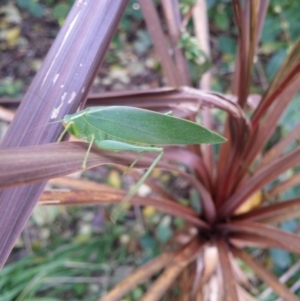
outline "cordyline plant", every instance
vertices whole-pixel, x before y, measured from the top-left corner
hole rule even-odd
[[[269,1],[232,0],[238,35],[238,49],[236,57],[236,68],[232,78],[231,95],[224,95],[209,91],[210,73],[203,74],[199,89],[188,87],[190,81],[187,70],[187,62],[178,46],[182,28],[189,18],[193,18],[195,33],[205,52],[209,54],[207,28],[204,1],[196,1],[182,21],[178,1],[161,0],[169,35],[169,45],[166,39],[154,4],[149,0],[140,0],[140,5],[169,87],[136,91],[114,92],[88,96],[86,106],[115,105],[135,106],[159,111],[172,109],[174,113],[195,121],[199,111],[203,113],[203,125],[214,130],[210,110],[200,111],[204,107],[222,109],[228,114],[223,132],[229,141],[221,146],[217,155],[211,146],[166,147],[163,158],[157,167],[175,171],[187,179],[200,194],[201,214],[179,203],[176,197],[148,178],[147,183],[156,194],[150,197],[133,196],[131,203],[137,205],[151,205],[164,212],[185,219],[188,228],[193,229],[182,243],[175,236],[173,250],[164,253],[142,266],[100,300],[119,300],[136,286],[155,276],[155,280],[141,300],[159,300],[166,296],[167,300],[209,300],[212,293],[217,296],[215,300],[256,300],[243,288],[247,283],[234,258],[240,259],[253,270],[255,274],[285,300],[300,300],[260,263],[246,251],[244,247],[279,248],[300,254],[300,237],[277,228],[277,223],[300,216],[300,198],[280,201],[279,194],[300,182],[299,176],[295,175],[284,181],[279,181],[271,190],[264,187],[300,162],[300,146],[285,152],[288,146],[299,137],[299,125],[268,150],[264,147],[275,131],[277,122],[297,91],[300,83],[298,75],[300,68],[300,41],[297,41],[256,107],[251,109],[247,108],[247,101],[251,98],[250,91],[253,66]],[[29,89],[2,143],[0,154],[1,165],[0,240],[0,263],[3,264],[37,200],[40,204],[51,205],[51,200],[60,200],[60,204],[113,204],[121,201],[126,192],[90,182],[59,178],[53,181],[74,188],[69,191],[43,191],[46,180],[80,170],[87,147],[85,142],[70,142],[54,143],[62,129],[61,125],[55,124],[32,134],[31,129],[48,122],[54,113],[56,119],[61,119],[65,114],[74,112],[86,95],[98,68],[113,32],[127,1],[118,0],[104,1],[88,2],[85,6],[78,0],[74,6],[35,80]],[[117,154],[93,148],[87,163],[87,168],[109,163],[127,166],[136,158],[131,154]],[[137,167],[147,167],[154,159],[146,154],[138,163]],[[179,288],[175,297],[173,287]],[[20,131],[25,134],[20,141]]]

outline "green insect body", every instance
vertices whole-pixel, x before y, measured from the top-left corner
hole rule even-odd
[[[112,106],[108,107],[91,107],[71,115],[66,115],[62,121],[65,130],[58,139],[61,140],[66,131],[78,138],[82,138],[90,143],[89,147],[83,162],[83,169],[85,169],[87,160],[92,144],[94,144],[102,149],[118,152],[121,151],[128,151],[135,152],[140,154],[130,168],[136,163],[143,153],[158,153],[158,155],[146,172],[137,183],[130,191],[122,202],[115,209],[112,214],[112,219],[115,220],[128,201],[132,198],[139,188],[144,182],[163,155],[163,148],[159,146],[170,145],[182,145],[206,143],[212,144],[225,142],[227,140],[216,133],[204,128],[196,123],[192,122],[172,116],[170,113],[164,114],[137,108],[121,106]]]

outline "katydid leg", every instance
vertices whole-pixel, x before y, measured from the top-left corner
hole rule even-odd
[[[82,165],[82,169],[85,170],[86,168],[88,156],[90,152],[92,145],[94,141],[94,135],[91,136],[91,141],[90,141],[88,149],[85,155],[84,161],[83,161]]]
[[[124,171],[123,175],[124,175],[130,171],[135,165],[143,155],[145,153],[140,153],[130,166]]]
[[[141,186],[149,176],[162,157],[163,155],[163,151],[162,149],[160,153],[157,157],[153,162],[146,172],[141,178],[132,188],[122,201],[113,209],[111,216],[111,220],[115,223],[118,218],[118,217],[123,210],[125,210],[128,203],[131,199],[138,191]]]
[[[157,147],[148,147],[135,145],[118,141],[112,140],[95,140],[94,142],[99,148],[116,152],[125,151],[135,152],[140,154],[136,160],[131,164],[130,168],[132,168],[140,158],[142,154],[147,153],[160,153],[157,157],[153,162],[146,172],[141,178],[134,186],[120,203],[113,209],[111,217],[112,221],[116,221],[118,217],[122,210],[126,208],[127,204],[130,200],[137,192],[141,186],[145,181],[160,160],[163,155],[163,148]]]
[[[160,153],[157,157],[152,163],[146,172],[134,186],[120,203],[113,209],[111,219],[115,222],[121,212],[128,204],[131,199],[137,192],[141,186],[149,176],[152,171],[155,167],[163,155],[163,148],[159,147],[152,147],[142,146],[126,143],[120,141],[110,140],[96,140],[93,135],[92,137],[89,148],[87,152],[84,160],[83,165],[86,164],[87,159],[92,145],[94,143],[100,148],[106,150],[117,152],[126,151],[132,152],[139,153],[139,155],[130,166],[131,169],[134,166],[144,153]]]

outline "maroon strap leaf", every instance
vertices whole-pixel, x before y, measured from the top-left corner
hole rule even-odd
[[[227,243],[224,239],[221,238],[215,241],[218,249],[219,254],[219,258],[222,272],[224,285],[224,299],[227,300],[238,301],[237,286],[237,285],[233,271],[233,269],[232,265],[230,261],[230,252]]]
[[[33,146],[4,149],[0,149],[0,188],[6,188],[18,185],[33,183],[42,181],[80,171],[82,171],[82,164],[87,150],[88,144],[83,142],[64,142],[60,143],[55,143]],[[121,156],[114,152],[103,151],[94,146],[87,160],[87,169],[104,164],[120,164],[126,166],[130,166],[136,156],[132,154],[128,154],[128,156]],[[136,165],[145,167],[149,166],[142,160]]]
[[[259,234],[247,233],[231,233],[229,238],[231,243],[239,247],[250,247],[267,248],[267,249],[271,248],[275,248],[284,249],[290,252],[295,252],[294,248],[293,248],[288,245],[283,245],[283,244],[268,237],[257,235]]]
[[[230,215],[245,201],[254,193],[268,183],[277,177],[281,173],[290,168],[298,164],[300,157],[300,147],[298,147],[285,155],[272,162],[272,164],[266,166],[260,170],[251,178],[243,183],[239,189],[229,198],[225,201],[219,209],[219,219],[225,218]]]
[[[268,164],[275,158],[275,159],[282,154],[287,147],[295,140],[300,138],[300,124],[296,126],[285,136],[277,143],[265,154],[259,167],[259,169]]]
[[[225,224],[220,225],[217,227],[221,230],[237,233],[247,233],[257,235],[264,237],[269,238],[280,244],[284,250],[288,245],[288,250],[292,250],[296,253],[300,253],[300,236],[284,231],[268,225],[253,222],[249,222],[245,221],[246,222],[236,222]]]
[[[122,14],[129,0],[119,0],[85,1],[77,0],[72,7],[60,31],[36,76],[30,86],[18,109],[16,116],[1,143],[1,147],[14,147],[48,143],[55,141],[62,129],[61,123],[53,123],[51,129],[47,127],[37,132],[29,131],[42,124],[59,120],[67,114],[74,113],[86,97],[95,78]],[[17,238],[20,234],[46,184],[41,182],[36,184],[20,187],[1,190],[0,195],[0,268],[2,267]],[[23,133],[22,138],[19,133]]]
[[[274,223],[281,222],[285,220],[295,218],[300,215],[300,198],[295,199],[287,200],[277,203],[263,207],[258,208],[251,211],[247,213],[236,216],[236,220],[260,221],[266,223]]]
[[[100,185],[101,190],[86,190],[64,191],[44,191],[39,200],[39,204],[44,205],[79,205],[102,204],[116,204],[123,200],[126,195],[125,191],[118,190],[104,185]],[[210,229],[207,223],[200,219],[196,212],[189,208],[173,201],[162,198],[144,197],[134,196],[130,201],[131,204],[137,205],[152,206],[171,215],[179,217],[202,229]]]

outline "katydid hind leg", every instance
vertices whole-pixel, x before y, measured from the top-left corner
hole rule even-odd
[[[87,160],[92,146],[95,138],[94,139],[94,135],[91,136],[91,141],[90,141],[88,149],[85,155],[84,160],[82,164],[82,169],[85,170],[87,165]]]
[[[128,203],[131,199],[138,191],[141,186],[149,176],[162,157],[163,155],[163,150],[161,150],[159,154],[155,160],[153,162],[146,172],[141,178],[132,188],[122,201],[113,209],[111,216],[111,220],[115,223],[121,212],[127,208]]]
[[[140,159],[143,155],[145,153],[140,153],[130,166],[127,168],[126,169],[123,173],[123,175],[124,175],[130,171]]]

